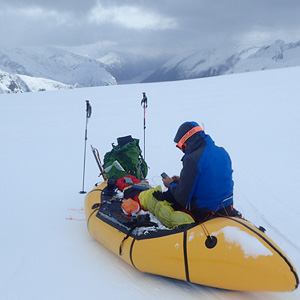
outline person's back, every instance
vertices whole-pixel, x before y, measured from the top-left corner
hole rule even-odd
[[[194,185],[193,202],[195,202],[199,208],[207,208],[214,212],[219,209],[229,205],[232,203],[233,187],[231,159],[225,149],[220,147],[216,146],[214,142],[209,135],[205,135],[204,133],[200,133],[205,141],[205,148],[201,156],[197,165],[198,169],[197,176]],[[202,152],[202,149],[198,149],[197,152]],[[189,155],[184,158],[188,159]]]
[[[186,208],[189,207],[193,214],[199,219],[204,218],[206,215],[213,214],[217,211],[232,206],[233,202],[233,187],[231,159],[225,149],[220,147],[216,146],[214,142],[209,135],[205,134],[202,128],[196,122],[185,122],[179,128],[174,140],[178,146],[185,154],[182,160],[183,166],[180,176],[180,182],[169,185],[170,190],[177,203]]]

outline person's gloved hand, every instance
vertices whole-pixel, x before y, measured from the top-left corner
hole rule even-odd
[[[163,183],[166,188],[168,188],[168,187],[173,181],[173,179],[169,177],[165,177],[167,178],[162,178]]]
[[[163,192],[157,191],[153,192],[153,196],[158,200],[161,201],[165,200],[171,203],[174,203],[175,201],[175,200],[170,190],[165,191],[167,192]]]
[[[180,181],[180,177],[178,176],[173,176],[172,178],[173,182],[177,183],[178,185]]]
[[[163,192],[158,191],[154,191],[156,192],[153,192],[153,198],[154,196],[157,200],[162,201],[164,200],[164,197]]]

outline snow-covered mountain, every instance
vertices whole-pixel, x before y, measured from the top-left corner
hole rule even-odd
[[[77,87],[85,87],[111,85],[117,84],[116,80],[109,72],[105,70],[104,65],[99,61],[54,47],[49,47],[45,48],[17,48],[6,50],[0,50],[0,70],[4,71],[11,74],[25,75],[35,77],[50,79],[69,85],[73,85]]]
[[[99,61],[104,64],[106,70],[110,72],[117,80],[120,84],[127,83],[137,83],[142,81],[150,75],[164,63],[166,59],[163,57],[154,57],[150,58],[142,55],[133,54],[121,52],[110,52],[105,55],[98,58],[98,62]]]
[[[134,49],[129,51],[117,49],[113,50],[110,49],[104,50],[102,45],[98,43],[95,44],[78,46],[79,47],[69,47],[63,48],[67,51],[99,61],[105,68],[105,69],[115,77],[118,83],[122,84],[133,83],[138,83],[146,78],[156,70],[160,68],[163,63],[170,59],[171,55],[159,54],[150,56],[143,53],[135,53]]]
[[[49,90],[44,87],[37,86],[33,89],[28,86],[24,88],[20,81],[20,77],[15,75],[26,75],[32,77],[38,77],[36,84],[41,83],[41,78],[55,80],[57,84],[50,84],[51,88],[67,88],[57,83],[62,83],[68,86],[79,87],[86,87],[132,83],[169,81],[200,78],[229,74],[296,66],[300,66],[300,41],[296,43],[286,43],[280,39],[272,44],[261,47],[254,46],[246,48],[238,47],[234,50],[224,47],[216,49],[197,50],[172,57],[161,56],[151,57],[120,51],[114,52],[108,51],[104,53],[99,45],[94,45],[63,49],[55,47],[31,48],[22,48],[6,50],[0,50],[0,70],[7,73],[2,75],[2,83],[0,93],[20,92],[42,90]],[[26,82],[32,82],[35,80],[27,78]]]
[[[270,45],[259,48],[250,48],[239,53],[239,58],[236,64],[226,73],[237,73],[253,71],[281,68],[296,66],[300,66],[300,41],[296,43],[285,43],[281,40],[277,40],[276,42]]]
[[[300,42],[286,44],[283,40],[278,40],[270,45],[262,47],[252,47],[238,51],[234,53],[223,48],[208,50],[195,51],[189,54],[184,54],[173,58],[164,64],[147,78],[142,82],[168,81],[199,78],[228,74],[279,68],[295,66],[300,66]]]
[[[26,75],[19,75],[7,73],[0,70],[0,93],[22,93],[27,92],[48,91],[64,89],[70,89],[74,86],[58,82],[53,80],[42,78],[35,77],[31,77]]]

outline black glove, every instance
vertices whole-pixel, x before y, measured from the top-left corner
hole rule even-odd
[[[175,203],[175,200],[170,190],[165,191],[167,192],[163,192],[157,191],[153,192],[153,196],[158,200],[161,201],[165,200],[171,203]]]
[[[164,200],[164,196],[162,192],[158,191],[154,191],[156,192],[153,192],[153,195],[157,200],[162,201]]]

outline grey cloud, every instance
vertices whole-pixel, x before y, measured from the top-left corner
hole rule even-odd
[[[202,47],[208,44],[219,46],[229,42],[233,44],[270,42],[280,38],[288,41],[300,41],[300,20],[299,16],[300,2],[295,0],[282,1],[278,0],[254,0],[250,1],[230,0],[163,0],[159,1],[133,0],[122,1],[118,0],[92,0],[88,1],[76,0],[16,0],[12,1],[2,0],[0,4],[0,33],[3,38],[0,42],[0,46],[49,45],[74,46],[99,42],[105,42],[116,47],[120,50],[129,50],[147,53],[174,52]],[[134,26],[134,22],[144,22],[144,26]],[[96,11],[97,15],[91,18],[91,13]],[[98,6],[98,11],[94,9]]]

